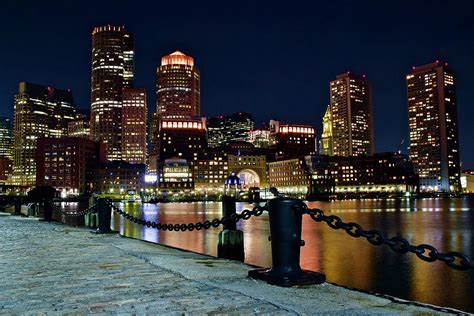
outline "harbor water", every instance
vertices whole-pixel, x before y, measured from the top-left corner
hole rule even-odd
[[[341,230],[333,230],[324,223],[316,223],[308,216],[303,216],[303,238],[306,243],[301,252],[301,268],[320,272],[326,275],[327,281],[352,288],[392,295],[400,298],[456,308],[474,313],[474,270],[466,271],[453,270],[441,262],[430,263],[422,261],[413,254],[397,254],[386,246],[374,246],[364,238],[353,238]],[[356,222],[366,229],[375,229],[385,232],[386,237],[399,236],[405,238],[412,244],[431,244],[441,252],[458,251],[474,258],[474,198],[440,199],[380,199],[350,200],[327,202],[308,202],[309,207],[323,209],[326,215],[337,215],[347,222]],[[222,227],[190,232],[160,231],[135,224],[115,214],[111,226],[125,236],[149,241],[213,256],[217,255],[217,236]],[[116,204],[122,209],[146,220],[165,223],[193,223],[222,217],[222,208],[220,202],[195,202],[188,203],[136,204],[122,203]],[[271,267],[271,251],[268,239],[269,234],[268,213],[239,222],[237,228],[244,232],[245,250],[245,263],[265,267]],[[246,203],[237,203],[237,211],[251,209],[254,205]]]

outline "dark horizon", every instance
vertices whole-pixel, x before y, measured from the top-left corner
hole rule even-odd
[[[329,81],[347,70],[366,75],[373,88],[376,152],[406,150],[408,143],[408,122],[405,77],[413,67],[431,63],[438,59],[447,62],[456,75],[461,160],[466,168],[474,168],[474,131],[470,119],[474,114],[470,101],[474,99],[474,90],[470,89],[470,77],[474,70],[474,38],[473,3],[469,1],[457,1],[448,3],[437,1],[427,4],[404,1],[391,5],[371,1],[355,4],[347,2],[319,4],[307,2],[298,6],[285,6],[286,2],[241,2],[230,5],[218,4],[205,8],[184,1],[178,6],[172,3],[130,3],[123,1],[94,3],[85,1],[79,4],[54,1],[45,6],[32,1],[7,1],[1,4],[0,23],[4,31],[0,53],[0,66],[4,79],[0,85],[0,105],[1,115],[13,116],[13,99],[20,81],[24,81],[71,90],[78,108],[90,109],[91,33],[94,26],[111,24],[123,25],[135,35],[135,87],[146,87],[149,111],[155,112],[155,72],[162,56],[178,50],[193,57],[201,73],[202,116],[214,116],[242,111],[252,114],[258,125],[272,117],[289,122],[312,124],[320,137],[322,118],[329,100]]]

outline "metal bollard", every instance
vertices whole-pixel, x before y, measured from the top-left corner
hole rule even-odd
[[[222,200],[222,215],[227,218],[231,216],[232,214],[236,214],[236,198],[233,196],[223,195]],[[235,222],[231,222],[224,225],[224,230],[236,230],[236,224]]]
[[[89,213],[84,215],[85,226],[93,228],[97,228],[97,213]]]
[[[112,231],[110,227],[111,221],[111,208],[108,204],[106,199],[105,198],[102,198],[98,199],[98,227],[95,233],[100,234],[102,234],[111,233]]]
[[[21,215],[21,211],[22,199],[20,198],[15,198],[14,201],[14,215]]]
[[[50,199],[45,199],[43,205],[44,205],[43,212],[44,216],[44,220],[50,222],[52,221],[52,215],[53,205],[53,201]]]
[[[218,239],[218,257],[228,259],[241,261],[243,262],[245,257],[244,250],[244,243],[243,232],[236,229],[236,222],[228,222],[224,227],[223,231],[219,232]],[[236,213],[236,200],[234,196],[223,195],[222,203],[223,217],[227,218]]]
[[[255,279],[260,279],[265,281],[270,284],[286,287],[297,285],[319,284],[325,282],[325,275],[312,271],[302,270],[300,266],[300,247],[304,245],[304,241],[301,240],[302,218],[302,214],[292,207],[303,204],[302,200],[278,197],[268,201],[270,229],[270,237],[272,253],[272,260],[273,264],[272,268],[258,269],[249,271],[248,276]]]

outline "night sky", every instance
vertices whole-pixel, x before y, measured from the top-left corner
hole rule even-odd
[[[135,86],[147,88],[149,109],[155,112],[155,72],[162,56],[178,50],[194,57],[201,74],[202,114],[208,116],[244,111],[251,113],[259,124],[272,118],[298,123],[312,123],[321,132],[321,120],[329,100],[329,81],[347,70],[367,75],[373,86],[376,151],[397,151],[403,138],[402,150],[406,152],[408,128],[405,76],[412,66],[430,63],[438,59],[448,62],[457,75],[457,87],[461,158],[466,168],[474,168],[473,89],[474,59],[474,1],[327,1],[323,4],[312,1],[101,1],[6,1],[0,3],[0,115],[13,116],[13,97],[21,80],[72,90],[77,106],[89,109],[90,98],[91,32],[94,26],[110,24],[123,25],[135,35]]]

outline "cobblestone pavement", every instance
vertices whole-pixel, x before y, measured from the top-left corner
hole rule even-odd
[[[404,304],[395,303],[390,300],[327,284],[294,288],[281,288],[245,277],[250,267],[241,263],[215,258],[121,237],[116,234],[104,235],[91,234],[87,229],[9,216],[0,216],[0,315],[43,315],[122,314],[126,315],[161,314],[292,314],[435,314],[435,310]]]

